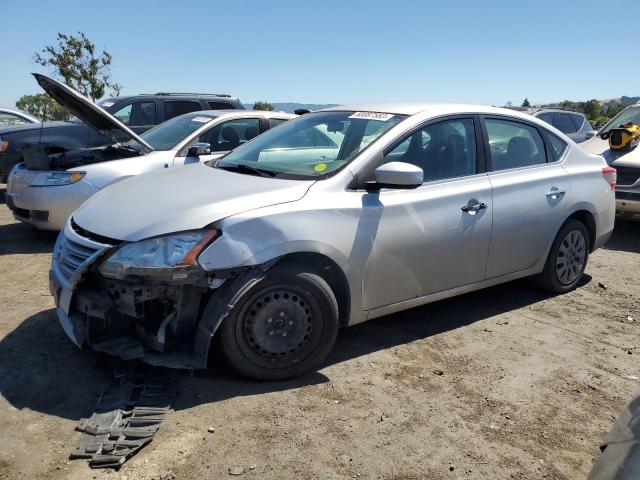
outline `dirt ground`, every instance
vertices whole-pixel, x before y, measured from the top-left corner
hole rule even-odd
[[[640,223],[619,222],[610,243],[592,256],[583,285],[568,295],[552,297],[523,280],[418,308],[341,331],[332,356],[321,370],[296,381],[265,384],[243,381],[223,365],[203,373],[180,376],[177,400],[152,443],[117,471],[90,470],[84,460],[67,460],[80,434],[73,431],[78,419],[89,414],[109,374],[97,366],[95,356],[70,344],[57,323],[46,281],[54,236],[14,222],[4,204],[0,209],[0,479],[226,479],[233,473],[247,479],[368,478],[393,479],[584,479],[599,451],[598,447],[619,411],[640,386]]]

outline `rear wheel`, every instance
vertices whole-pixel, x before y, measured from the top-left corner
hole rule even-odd
[[[543,271],[538,277],[538,282],[544,287],[556,293],[564,293],[575,289],[581,279],[587,264],[590,247],[588,231],[582,222],[570,218],[559,231],[552,245]]]
[[[222,353],[233,367],[244,375],[261,380],[278,380],[298,376],[318,366],[326,357],[333,347],[338,332],[338,306],[335,296],[327,283],[319,276],[294,266],[281,266],[269,271],[265,277],[241,297],[221,326],[220,336]]]

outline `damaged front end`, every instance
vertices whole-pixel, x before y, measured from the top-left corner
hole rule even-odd
[[[229,304],[223,286],[228,279],[231,284],[241,272],[208,272],[197,264],[196,257],[203,248],[215,240],[220,233],[215,230],[189,232],[132,243],[124,243],[90,234],[75,224],[72,219],[61,233],[54,249],[50,279],[51,291],[56,301],[60,323],[67,334],[78,346],[89,345],[92,349],[128,360],[140,359],[153,365],[193,369],[206,367],[208,351],[212,336],[224,316]]]

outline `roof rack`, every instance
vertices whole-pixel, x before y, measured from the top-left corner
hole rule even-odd
[[[147,95],[170,96],[177,96],[188,95],[209,96],[214,96],[218,97],[231,98],[232,96],[228,94],[203,93],[187,92],[158,92],[154,94],[140,94],[143,95]]]
[[[531,107],[531,109],[539,111],[540,110],[557,110],[564,111],[568,112],[581,113],[574,109],[570,109],[561,107],[560,106],[556,107],[548,106],[533,106],[535,107]]]

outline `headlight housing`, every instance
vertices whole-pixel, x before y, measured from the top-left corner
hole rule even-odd
[[[40,172],[34,176],[29,186],[39,187],[69,185],[77,182],[85,176],[85,172]]]
[[[200,230],[159,237],[123,245],[102,262],[98,268],[101,274],[107,277],[118,277],[129,274],[146,275],[156,273],[172,272],[189,269],[197,265],[196,258],[203,249],[220,235],[220,230]]]

